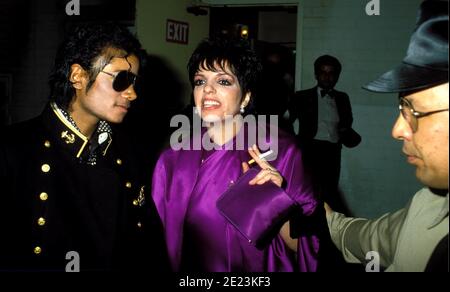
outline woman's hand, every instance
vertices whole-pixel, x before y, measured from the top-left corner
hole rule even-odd
[[[250,155],[260,167],[262,169],[255,178],[254,178],[248,183],[252,185],[259,184],[263,184],[270,180],[279,187],[283,184],[283,179],[280,173],[266,161],[258,157],[261,154],[256,145],[253,145],[248,151]],[[297,253],[297,246],[298,240],[290,238],[289,225],[289,220],[283,224],[283,225],[279,233],[288,248]],[[249,170],[249,166],[247,162],[243,162],[242,165],[244,173]]]
[[[253,145],[252,148],[249,148],[248,151],[250,155],[260,167],[262,169],[248,184],[253,185],[257,184],[260,185],[265,183],[270,180],[279,187],[282,187],[283,179],[280,173],[266,161],[258,157],[261,154],[256,145]],[[242,163],[243,172],[245,173],[249,168],[247,161]]]

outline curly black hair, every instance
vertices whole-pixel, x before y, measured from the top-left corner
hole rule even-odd
[[[250,45],[248,41],[240,39],[231,39],[220,37],[208,38],[201,41],[191,56],[187,66],[189,74],[189,78],[192,88],[194,88],[194,77],[200,68],[212,71],[217,71],[216,66],[225,71],[227,65],[231,71],[237,78],[242,91],[243,96],[248,93],[252,93],[252,97],[248,109],[252,108],[258,83],[262,69],[260,60]]]
[[[90,23],[76,26],[66,37],[57,52],[54,65],[49,79],[50,93],[50,99],[66,110],[75,94],[75,91],[70,80],[71,66],[74,64],[78,64],[89,73],[90,81],[86,90],[88,90],[95,80],[98,70],[95,70],[94,65],[97,60],[105,54],[108,49],[112,49],[113,53],[110,59],[118,54],[122,57],[130,55],[135,55],[140,61],[142,54],[141,45],[137,38],[125,27],[116,23]]]
[[[331,66],[336,69],[336,73],[339,75],[341,71],[342,67],[342,66],[338,59],[332,56],[328,55],[322,55],[315,60],[314,65],[315,74],[317,74],[317,73],[322,65],[327,65]]]

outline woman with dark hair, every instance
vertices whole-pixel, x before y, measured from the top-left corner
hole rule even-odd
[[[251,115],[243,116],[251,112],[251,106],[261,67],[256,55],[246,42],[217,39],[207,39],[199,44],[188,62],[189,77],[192,85],[195,110],[206,126],[194,133],[189,141],[181,147],[172,143],[172,148],[163,152],[158,161],[153,176],[152,195],[164,226],[168,252],[174,271],[316,271],[317,265],[318,238],[311,234],[292,239],[289,233],[289,210],[296,205],[295,211],[307,216],[314,214],[317,203],[308,180],[303,171],[301,154],[290,137],[265,123],[252,123]],[[247,189],[237,201],[225,203],[230,197],[224,192],[236,194],[241,189]],[[269,164],[270,157],[262,160],[260,150],[267,146],[274,154]],[[233,217],[230,211],[251,218],[248,222]],[[250,169],[249,159],[254,159],[257,165]],[[258,135],[258,142],[252,142],[252,134]],[[202,141],[202,147],[195,148],[196,141]],[[257,194],[251,200],[248,194]],[[264,202],[257,197],[269,199]]]

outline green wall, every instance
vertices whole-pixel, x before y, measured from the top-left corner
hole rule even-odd
[[[420,186],[414,174],[414,167],[406,163],[401,151],[402,143],[391,138],[391,129],[399,113],[396,94],[375,94],[362,89],[363,85],[400,63],[406,52],[407,45],[416,20],[417,11],[421,0],[380,0],[380,16],[370,16],[366,14],[365,8],[369,0],[299,0],[299,10],[297,49],[297,89],[310,88],[316,84],[313,67],[314,60],[322,54],[330,54],[336,56],[342,63],[342,72],[336,88],[347,93],[352,104],[354,122],[352,127],[362,135],[362,142],[358,147],[350,149],[344,147],[342,151],[342,161],[340,185],[343,196],[356,216],[375,217],[404,206]]]
[[[186,7],[193,2],[190,0],[150,0],[152,1],[136,0],[136,26],[137,34],[143,46],[150,54],[157,55],[165,59],[168,63],[176,72],[184,83],[186,88],[185,97],[186,104],[190,96],[190,86],[188,80],[186,65],[191,54],[200,40],[208,36],[209,30],[209,15],[203,16],[196,16],[186,12]],[[166,22],[169,19],[189,23],[189,40],[187,45],[168,42],[166,40]]]

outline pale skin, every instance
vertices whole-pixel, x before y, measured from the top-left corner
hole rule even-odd
[[[77,125],[83,135],[90,137],[95,130],[99,121],[104,120],[111,123],[121,123],[127,112],[131,102],[137,98],[133,84],[123,91],[118,92],[113,89],[112,84],[114,77],[100,72],[96,77],[95,81],[88,91],[87,86],[89,82],[89,74],[78,64],[72,64],[69,78],[75,90],[75,94],[69,106],[69,113]],[[103,69],[103,71],[116,75],[120,71],[125,70],[129,70],[137,75],[139,68],[139,61],[136,56],[132,55],[125,57],[114,57]]]
[[[442,112],[423,117],[418,119],[418,127],[415,133],[400,114],[392,130],[392,137],[403,142],[402,152],[407,157],[407,162],[416,167],[416,176],[419,181],[427,186],[438,189],[448,189],[449,130],[449,115],[448,111]],[[412,105],[415,110],[421,112],[427,112],[436,110],[449,108],[449,91],[448,82],[447,83],[411,94],[405,97]]]
[[[194,77],[194,87],[193,92],[195,105],[199,114],[203,120],[210,123],[208,126],[208,133],[213,141],[218,145],[222,145],[233,138],[238,132],[241,126],[240,119],[236,118],[239,114],[240,108],[245,108],[249,103],[251,96],[250,92],[243,94],[240,85],[236,76],[230,71],[227,65],[223,71],[219,66],[216,66],[216,71],[211,71],[200,68]],[[255,178],[248,183],[252,185],[266,183],[270,181],[280,187],[283,183],[283,179],[280,173],[266,161],[258,157],[260,153],[255,144],[248,151],[250,155],[262,169]],[[288,247],[296,252],[297,246],[297,240],[291,239],[289,233],[289,222],[286,222],[280,230],[280,234]],[[245,161],[242,165],[243,172],[246,172],[250,167]]]
[[[218,66],[216,66],[216,71],[210,71],[199,68],[194,77],[194,82],[195,86],[193,92],[196,108],[203,121],[208,122],[208,134],[217,145],[222,145],[233,138],[239,130],[241,125],[240,120],[236,117],[241,107],[245,108],[250,101],[251,93],[246,93],[243,97],[241,88],[236,76],[228,69],[224,71]]]
[[[406,157],[408,163],[416,167],[416,176],[419,181],[426,186],[437,189],[448,190],[449,132],[449,115],[448,111],[444,111],[427,116],[418,119],[418,127],[415,132],[400,113],[392,129],[392,137],[403,142],[402,152]],[[413,93],[404,97],[409,101],[414,109],[419,112],[427,112],[449,108],[449,84],[445,83],[434,87]],[[333,211],[325,202],[325,210],[329,216]]]

